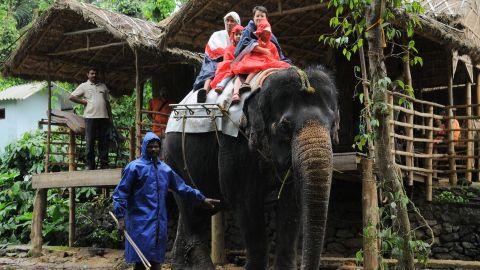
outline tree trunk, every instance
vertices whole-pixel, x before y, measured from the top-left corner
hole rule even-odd
[[[371,83],[373,106],[373,115],[379,121],[379,125],[374,127],[375,134],[376,134],[374,147],[375,149],[375,161],[378,169],[377,174],[383,182],[387,192],[398,193],[405,198],[405,194],[401,178],[396,169],[394,161],[390,152],[390,137],[389,112],[386,108],[387,102],[387,95],[385,87],[379,84],[379,81],[387,76],[383,53],[384,43],[384,35],[381,25],[381,20],[385,7],[385,0],[373,0],[368,8],[366,13],[368,34],[367,32],[369,65],[369,69],[371,76]],[[410,223],[408,217],[406,206],[397,202],[397,215],[399,222],[399,233],[403,240],[403,255],[398,260],[398,269],[414,270],[414,256],[412,251],[409,247],[409,243],[411,239],[410,230]]]

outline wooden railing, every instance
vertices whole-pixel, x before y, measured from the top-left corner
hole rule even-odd
[[[163,129],[163,132],[156,134],[160,136],[158,137],[164,138],[165,134],[164,133],[165,127],[166,129],[166,124],[162,124],[156,123],[150,119],[152,118],[148,116],[157,115],[165,116],[168,118],[171,114],[167,114],[156,111],[142,110],[141,109],[140,135],[140,141],[146,133],[152,131],[153,127],[159,127]]]
[[[388,92],[389,106],[391,110],[390,124],[391,128],[391,152],[398,166],[402,171],[409,185],[413,185],[416,178],[424,180],[426,187],[426,197],[427,201],[432,201],[432,188],[434,179],[438,181],[442,179],[442,175],[448,178],[448,182],[452,185],[456,185],[459,176],[464,177],[467,182],[472,182],[472,173],[480,171],[474,168],[474,160],[479,157],[474,150],[474,143],[479,141],[480,137],[473,134],[480,131],[480,125],[475,129],[472,121],[480,116],[472,116],[472,108],[480,106],[479,104],[446,106],[438,103],[421,100],[397,92]],[[465,128],[454,129],[454,119],[466,122]],[[445,115],[453,115],[453,109],[465,109],[465,115],[450,117]],[[436,138],[435,133],[445,131],[448,137],[442,140]],[[447,124],[445,128],[436,127],[434,123],[436,119]],[[464,132],[460,139],[454,140],[454,131]],[[447,168],[442,167],[442,162],[448,161]],[[400,99],[403,103],[399,104]]]
[[[47,130],[46,143],[47,150],[46,152],[45,165],[48,171],[72,171],[85,168],[85,140],[83,134],[76,134],[64,124],[52,122],[51,124],[52,128],[49,135]],[[134,128],[117,127],[118,132],[125,138],[125,141],[115,149],[109,149],[109,163],[110,167],[122,167],[127,163],[135,158]],[[48,120],[42,120],[39,124],[48,124]],[[51,157],[55,157],[53,162]]]
[[[445,106],[437,103],[420,100],[400,93],[393,92],[389,92],[389,105],[392,110],[390,121],[391,127],[392,154],[396,157],[396,161],[400,169],[406,174],[407,180],[409,185],[413,185],[415,174],[420,175],[425,175],[426,193],[427,200],[432,200],[432,186],[434,173],[438,172],[433,165],[434,161],[439,155],[434,153],[434,132],[442,130],[434,126],[434,119],[444,119],[440,114],[434,114],[435,110],[440,111],[444,110]],[[403,105],[398,104],[395,100],[403,100]],[[405,134],[399,134],[402,129]],[[402,113],[405,117],[399,117]],[[421,161],[416,163],[416,159]]]

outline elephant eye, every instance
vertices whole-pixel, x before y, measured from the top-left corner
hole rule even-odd
[[[277,132],[276,132],[279,137],[280,140],[288,143],[289,141],[290,143],[292,133],[291,130],[291,123],[287,120],[283,120],[279,122],[276,129]]]

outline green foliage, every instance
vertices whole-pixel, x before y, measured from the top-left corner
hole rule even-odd
[[[125,14],[126,15],[134,17],[140,17],[141,13],[141,9],[142,1],[136,0],[104,0],[102,1],[95,1],[97,2],[93,3],[102,8],[114,11]]]
[[[17,23],[11,13],[12,11],[9,6],[5,3],[0,4],[0,19],[2,22],[2,26],[0,26],[1,31],[0,32],[0,60],[6,59],[6,58],[12,50],[13,46],[12,44],[16,41],[20,34],[17,28]]]
[[[465,204],[469,203],[470,200],[469,200],[468,196],[457,195],[450,191],[443,191],[437,196],[435,196],[434,201],[439,202],[446,203],[461,204]]]
[[[33,192],[31,192],[30,181],[23,179],[19,171],[14,169],[0,171],[0,243],[18,243],[22,240],[28,240],[31,222],[33,199]]]
[[[330,19],[329,24],[333,31],[328,34],[321,35],[318,40],[332,47],[341,50],[343,55],[349,60],[355,54],[363,47],[365,42],[369,37],[369,32],[376,27],[380,27],[382,31],[385,46],[390,46],[390,49],[393,53],[395,47],[402,52],[394,54],[405,62],[409,60],[411,65],[423,64],[422,58],[418,56],[418,51],[415,46],[415,41],[413,40],[414,28],[419,25],[419,20],[418,15],[424,12],[423,8],[418,1],[396,0],[385,0],[385,7],[382,17],[371,25],[367,26],[366,16],[367,8],[373,0],[328,0],[328,7],[334,10],[334,14]],[[374,119],[370,120],[377,111],[385,115],[389,110],[387,106],[370,98],[373,102],[368,104],[369,108],[363,110],[360,119],[362,127],[366,126],[365,121],[370,121],[373,128],[377,127],[378,121]],[[392,82],[390,78],[386,77],[370,83],[370,87],[383,92],[399,85]],[[371,136],[360,133],[355,139],[354,147],[362,150],[366,143],[372,142]],[[407,13],[405,32],[394,27],[391,23],[399,16]],[[405,93],[413,96],[413,89],[402,82],[403,87],[400,87]],[[362,103],[365,98],[363,93],[357,95]],[[361,68],[355,67],[355,73],[359,72]],[[367,116],[367,111],[373,112]],[[406,40],[406,45],[401,41]]]
[[[42,134],[39,132],[35,133],[27,133],[19,140],[7,146],[4,153],[0,158],[0,238],[0,243],[24,243],[28,242],[31,223],[34,193],[31,188],[30,175],[32,173],[42,172],[43,166],[43,157],[44,151]]]
[[[129,16],[140,18],[157,22],[164,19],[173,12],[176,6],[176,2],[173,0],[148,0],[144,1],[138,0],[105,0],[101,1],[96,1],[95,4],[103,8],[122,13]]]
[[[121,97],[117,99],[111,99],[112,114],[113,120],[116,126],[129,127],[133,127],[135,124],[135,92],[131,95],[126,95]]]
[[[335,48],[341,48],[344,56],[349,60],[353,54],[357,53],[358,49],[363,46],[365,40],[368,36],[368,32],[375,27],[380,27],[383,29],[385,42],[396,45],[396,41],[403,36],[409,39],[407,49],[403,45],[398,46],[406,52],[410,50],[418,54],[414,41],[410,39],[413,38],[414,28],[419,25],[419,20],[417,15],[423,13],[424,10],[419,1],[393,0],[387,0],[385,9],[382,18],[367,28],[367,22],[365,18],[366,8],[371,4],[371,0],[330,0],[327,7],[335,9],[335,14],[330,19],[329,24],[333,29],[333,33],[321,35],[319,41],[329,45]],[[409,18],[406,22],[406,33],[404,34],[390,23],[397,16],[403,13],[409,14]],[[421,63],[421,58],[415,56],[412,63]]]
[[[6,0],[0,3],[0,19],[2,23],[0,34],[0,60],[5,60],[10,53],[15,48],[16,42],[21,35],[26,32],[27,28],[31,23],[41,12],[49,7],[53,2],[53,0]],[[1,85],[1,79],[0,81],[0,87]]]
[[[38,131],[24,134],[21,139],[7,146],[0,159],[0,244],[25,244],[29,242],[33,207],[34,191],[31,186],[31,175],[43,172],[44,168],[45,140],[43,132]],[[47,214],[43,224],[43,235],[47,244],[56,245],[63,245],[67,244],[68,220],[68,193],[66,189],[49,189],[47,196]],[[120,243],[116,231],[112,226],[101,226],[97,223],[89,223],[79,217],[79,228],[83,231],[94,231],[94,235],[83,238],[89,241],[86,245],[94,244],[107,247],[118,247]],[[78,204],[78,211],[79,216],[91,214],[93,219],[102,217],[89,212],[89,207],[99,199],[95,188],[78,188],[76,195],[76,200]],[[111,201],[100,205],[104,211],[108,210],[111,205]]]
[[[411,202],[405,195],[406,194],[398,192],[394,193],[390,192],[386,192],[385,195],[387,203],[379,208],[380,220],[378,236],[381,240],[382,245],[380,251],[381,257],[392,256],[399,259],[403,254],[403,250],[405,239],[399,232],[400,221],[398,219],[397,213],[401,212],[401,209],[406,210]],[[415,254],[415,258],[422,264],[426,264],[431,250],[431,242],[430,244],[418,239],[415,239],[415,229],[410,232],[411,239],[408,244],[411,251]],[[418,211],[413,204],[412,205],[413,208]],[[382,189],[386,189],[383,185]]]
[[[146,19],[151,20],[157,22],[162,20],[172,13],[175,9],[176,5],[175,1],[169,0],[150,0],[145,2],[143,9],[143,14]]]
[[[86,202],[78,206],[76,213],[77,215],[77,240],[75,244],[79,246],[94,246],[114,248],[121,248],[123,244],[122,238],[118,232],[116,226],[108,213],[113,202],[111,197],[106,198],[101,195],[91,202]]]
[[[4,77],[0,75],[0,92],[10,87],[21,84],[25,83],[25,81],[21,79],[9,77],[5,78]]]
[[[0,171],[7,171],[10,169],[16,169],[20,175],[27,175],[35,173],[40,173],[43,169],[44,165],[45,143],[42,132],[39,131],[31,133],[26,133],[17,141],[6,146],[5,151],[1,157]]]

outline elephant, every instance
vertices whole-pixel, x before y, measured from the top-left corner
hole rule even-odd
[[[225,135],[220,132],[196,133],[167,133],[163,145],[164,160],[190,184],[199,189],[208,197],[221,199],[221,208],[232,208],[241,231],[247,254],[245,270],[268,269],[269,250],[264,217],[264,203],[267,195],[273,191],[278,195],[276,221],[275,258],[272,269],[297,269],[297,250],[300,229],[303,234],[302,240],[301,269],[318,270],[324,239],[333,167],[332,139],[338,130],[337,90],[332,76],[323,66],[311,66],[303,71],[297,68],[282,69],[266,78],[260,88],[253,91],[244,103],[243,111],[246,119],[237,137]],[[208,245],[209,225],[211,212],[175,196],[179,209],[179,219],[173,251],[173,269],[215,269],[210,258]]]

